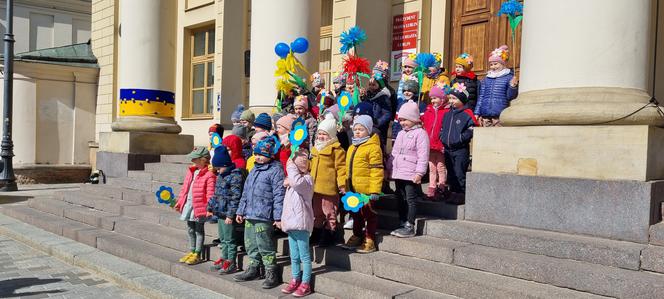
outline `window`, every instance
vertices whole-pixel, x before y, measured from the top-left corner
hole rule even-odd
[[[215,28],[206,28],[193,31],[191,37],[191,61],[190,76],[189,113],[191,117],[207,117],[211,116],[213,109],[214,62],[215,44]]]

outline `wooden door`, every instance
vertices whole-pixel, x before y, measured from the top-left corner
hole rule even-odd
[[[446,53],[448,70],[455,66],[454,59],[462,53],[468,53],[474,57],[474,72],[483,79],[488,69],[488,55],[494,49],[504,44],[509,46],[510,50],[510,60],[507,67],[512,67],[516,66],[518,73],[519,65],[519,56],[514,54],[520,52],[521,25],[517,32],[517,49],[513,49],[512,36],[507,17],[504,16],[500,17],[497,16],[501,3],[505,0],[452,0],[452,26],[450,44],[450,51]]]

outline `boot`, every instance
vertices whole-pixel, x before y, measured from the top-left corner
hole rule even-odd
[[[260,276],[260,270],[258,265],[250,265],[244,272],[234,276],[234,280],[237,281],[246,281],[255,280],[259,278]]]
[[[326,229],[322,229],[321,237],[319,245],[321,247],[328,247],[334,245],[335,232]]]
[[[265,279],[262,284],[262,288],[266,289],[270,289],[279,286],[281,283],[279,277],[278,279],[277,271],[277,267],[275,264],[274,266],[270,266],[266,267],[266,270]]]
[[[235,262],[229,260],[225,260],[223,266],[218,272],[220,275],[224,275],[233,273],[237,271],[237,267],[235,263]]]
[[[375,244],[373,240],[367,238],[361,246],[361,247],[357,249],[357,252],[360,253],[369,253],[374,252],[377,250]]]

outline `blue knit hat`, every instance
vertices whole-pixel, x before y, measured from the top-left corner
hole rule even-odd
[[[254,148],[254,154],[264,156],[270,158],[276,155],[279,149],[280,144],[278,141],[277,137],[273,135],[262,140],[258,142]]]
[[[264,129],[268,131],[272,129],[272,120],[270,116],[266,113],[263,113],[259,114],[254,123],[255,127]]]
[[[355,115],[364,115],[373,116],[373,104],[368,101],[363,101],[356,106],[355,111]]]
[[[214,154],[211,162],[213,167],[227,167],[233,165],[230,155],[226,147],[222,145],[218,147],[214,150]]]
[[[241,118],[241,116],[245,109],[244,105],[240,104],[236,107],[236,108],[231,115],[231,120],[234,122],[239,122]]]

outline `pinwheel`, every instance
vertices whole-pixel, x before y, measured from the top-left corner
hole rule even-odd
[[[163,186],[161,186],[155,193],[158,203],[163,204],[167,204],[172,207],[175,205],[175,196],[171,187]]]

